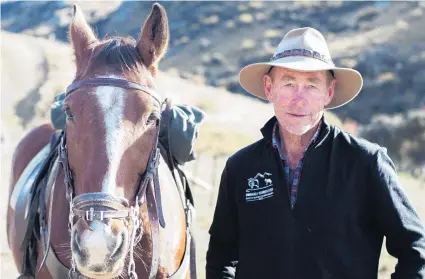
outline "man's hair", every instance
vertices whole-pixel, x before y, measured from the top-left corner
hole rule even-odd
[[[332,82],[335,78],[335,75],[333,70],[329,70],[329,72],[328,70],[326,74],[327,78],[327,86],[330,86]]]

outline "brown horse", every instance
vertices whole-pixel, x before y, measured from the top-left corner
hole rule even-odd
[[[182,198],[182,189],[177,185],[167,164],[159,153],[158,142],[159,125],[163,104],[154,89],[154,78],[157,73],[157,66],[167,49],[169,38],[168,20],[164,7],[155,3],[145,22],[139,39],[116,37],[99,40],[87,23],[80,8],[75,5],[73,18],[69,31],[70,38],[75,54],[77,70],[74,81],[68,88],[63,108],[67,119],[65,131],[56,145],[58,156],[50,165],[46,186],[45,211],[45,219],[40,219],[41,232],[36,241],[36,278],[63,278],[64,271],[69,272],[69,278],[190,278],[191,274],[187,263],[189,235],[186,199]],[[35,155],[48,144],[54,131],[49,123],[31,130],[19,143],[14,153],[12,167],[11,196],[17,181]],[[14,208],[9,201],[7,221],[8,240],[18,270],[23,266],[25,254],[21,247],[22,239],[17,238],[19,227]],[[39,214],[44,203],[40,201]],[[51,268],[52,262],[58,266]]]

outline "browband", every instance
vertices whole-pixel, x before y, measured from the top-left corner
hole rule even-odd
[[[142,91],[150,95],[160,103],[161,103],[160,98],[153,89],[149,88],[146,86],[122,79],[112,78],[91,78],[89,79],[76,81],[67,87],[66,95],[68,95],[77,89],[83,86],[111,86],[120,87],[125,89],[136,90]]]

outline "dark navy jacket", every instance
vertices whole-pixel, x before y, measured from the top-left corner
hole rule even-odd
[[[384,236],[388,252],[399,260],[392,279],[425,278],[425,229],[398,180],[394,166],[384,148],[346,133],[324,121],[317,141],[306,151],[295,207],[291,209],[284,170],[277,150],[272,147],[272,128],[277,119],[273,117],[262,129],[264,138],[244,148],[229,158],[223,172],[213,222],[210,229],[210,242],[207,254],[206,279],[226,278],[251,279],[267,278],[304,279],[377,279],[379,259]]]

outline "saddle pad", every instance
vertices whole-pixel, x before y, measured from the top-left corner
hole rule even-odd
[[[15,211],[15,230],[19,244],[23,240],[28,224],[27,216],[31,199],[31,188],[37,176],[40,171],[43,164],[50,152],[50,145],[48,144],[42,148],[26,167],[16,183],[13,190],[10,201],[10,205]]]

